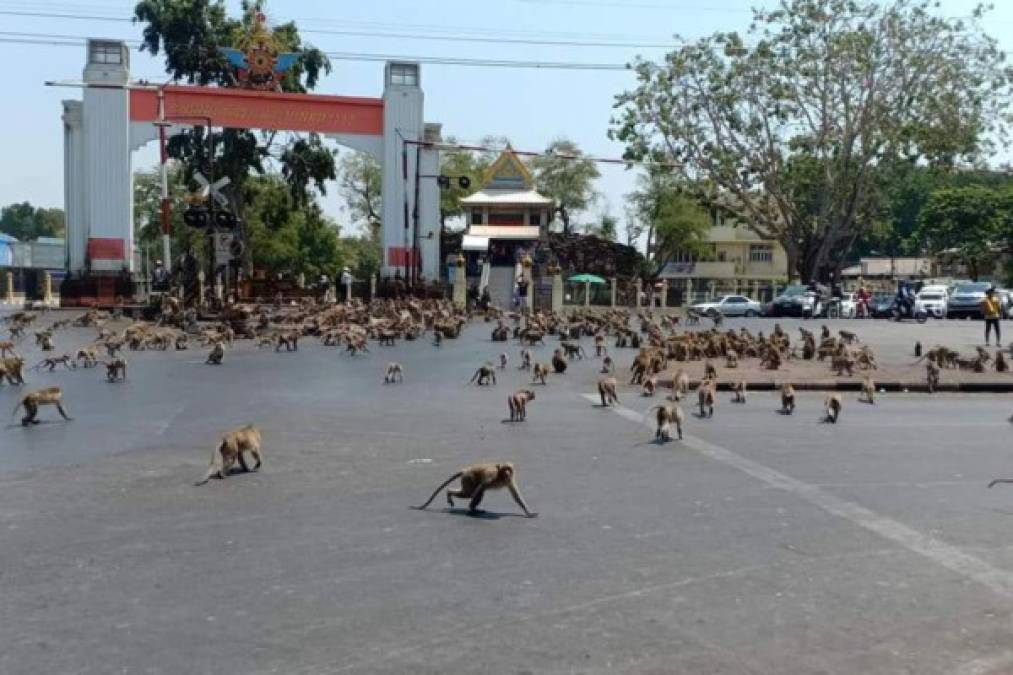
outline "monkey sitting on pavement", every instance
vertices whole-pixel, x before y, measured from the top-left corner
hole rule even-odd
[[[781,410],[782,414],[791,415],[795,409],[796,401],[796,396],[794,388],[790,383],[786,383],[782,386],[781,397],[782,406]]]
[[[830,423],[836,423],[843,407],[843,401],[841,396],[835,393],[827,396],[825,400],[825,411],[826,415],[825,420]]]
[[[12,412],[12,417],[16,414],[19,408],[24,407],[26,414],[21,420],[22,427],[31,424],[40,424],[37,415],[40,407],[44,405],[52,405],[56,407],[60,415],[67,421],[73,420],[68,415],[62,405],[62,390],[58,387],[48,387],[28,394],[22,398]]]
[[[403,366],[399,363],[391,362],[387,364],[385,371],[384,383],[389,384],[397,382],[403,382]]]
[[[995,367],[996,371],[1004,373],[1009,371],[1009,366],[1005,357],[1001,350],[997,350],[995,358]]]
[[[511,422],[518,421],[524,421],[526,418],[526,404],[531,401],[535,400],[535,393],[530,390],[525,390],[521,389],[508,397],[508,401]]]
[[[709,380],[717,380],[717,372],[715,367],[711,361],[707,360],[704,366],[705,373],[704,375],[704,379]]]
[[[551,362],[554,372],[558,374],[564,374],[568,366],[566,359],[560,349],[555,349]]]
[[[602,407],[607,407],[611,404],[620,402],[616,391],[617,381],[613,376],[609,378],[603,378],[598,381],[598,390],[602,403]]]
[[[499,369],[505,369],[509,361],[509,355],[506,353],[501,353],[499,356]]]
[[[734,397],[731,402],[738,403],[746,403],[747,393],[747,384],[745,380],[741,380],[735,384],[733,388]]]
[[[9,355],[13,357],[17,355],[14,349],[14,343],[10,341],[4,341],[0,343],[0,357],[3,357],[9,354]]]
[[[125,359],[120,358],[107,362],[103,362],[107,369],[106,377],[110,383],[115,382],[119,379],[126,380],[127,367],[127,363]]]
[[[183,351],[188,349],[188,338],[185,333],[181,333],[176,336],[175,341],[175,349],[178,351]]]
[[[922,355],[922,346],[920,342],[921,341],[916,341],[914,349],[914,356],[917,357],[921,357]]]
[[[284,345],[286,351],[298,351],[298,343],[300,335],[298,331],[293,331],[286,333],[279,333],[276,337],[275,351],[279,352]]]
[[[926,365],[926,374],[928,393],[934,393],[939,384],[940,378],[940,369],[936,364],[929,360]]]
[[[204,364],[213,365],[221,365],[224,357],[225,351],[224,344],[221,342],[215,342],[215,343]]]
[[[10,385],[21,385],[25,384],[23,372],[25,362],[23,358],[19,357],[5,357],[0,359],[0,378],[6,377]]]
[[[469,382],[472,383],[476,382],[479,386],[488,384],[491,378],[492,385],[496,384],[495,368],[491,363],[487,362],[479,367]]]
[[[642,395],[646,397],[651,397],[655,395],[657,387],[657,375],[652,375],[645,378],[642,387]]]
[[[242,467],[244,471],[251,472],[260,468],[262,464],[261,449],[261,435],[258,429],[252,424],[227,432],[222,438],[219,444],[213,451],[210,467],[206,476],[195,484],[199,486],[205,484],[212,478],[224,479],[237,461]],[[252,455],[256,462],[252,467],[247,464],[243,452],[248,452]]]
[[[533,370],[533,378],[532,383],[540,382],[541,384],[546,385],[547,383],[546,379],[549,372],[549,366],[539,363],[534,365]]]
[[[449,506],[454,507],[453,498],[470,499],[469,513],[482,513],[478,508],[486,491],[506,488],[519,506],[529,518],[537,517],[537,513],[530,512],[517,486],[514,465],[508,462],[503,463],[486,463],[467,466],[453,475],[436,489],[430,498],[422,505],[414,508],[418,510],[424,510],[442,490],[459,477],[462,485],[459,490],[448,490],[446,495]]]
[[[615,367],[614,362],[611,356],[605,356],[602,363],[602,368],[600,372],[603,374],[611,373],[615,373]]]

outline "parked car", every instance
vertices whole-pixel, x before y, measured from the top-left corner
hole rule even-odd
[[[802,285],[794,285],[786,287],[783,292],[775,298],[770,307],[770,316],[779,317],[800,317],[811,312],[813,308],[814,298],[808,291],[807,287]]]
[[[930,286],[922,289],[916,296],[916,311],[923,311],[930,317],[943,319],[947,316],[948,298],[945,287],[940,287]]]
[[[947,316],[951,318],[982,318],[981,304],[985,297],[986,291],[994,285],[990,282],[972,282],[958,285],[948,299]],[[1008,295],[1004,292],[1000,292],[1000,299],[1003,303],[1003,314],[1007,315],[1009,308]]]
[[[711,302],[698,303],[690,306],[690,310],[700,315],[714,316],[719,313],[725,317],[740,316],[753,317],[761,315],[763,309],[761,303],[744,296],[736,295],[725,295]]]
[[[888,318],[892,316],[892,312],[894,297],[894,293],[878,292],[873,294],[869,304],[870,313],[873,318]]]

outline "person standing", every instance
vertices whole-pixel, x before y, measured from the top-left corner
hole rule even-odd
[[[981,305],[985,323],[985,345],[988,346],[992,329],[994,328],[996,336],[996,345],[1000,347],[1001,343],[1000,325],[999,321],[1001,316],[1001,303],[997,295],[995,288],[992,287],[987,290],[986,295]]]

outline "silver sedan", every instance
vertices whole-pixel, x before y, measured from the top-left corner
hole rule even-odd
[[[699,315],[713,316],[719,314],[729,317],[736,316],[754,317],[762,314],[762,308],[760,303],[744,296],[738,295],[726,295],[709,302],[698,303],[691,306],[690,310]]]

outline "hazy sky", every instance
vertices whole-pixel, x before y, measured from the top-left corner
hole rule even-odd
[[[622,64],[639,54],[656,58],[666,51],[660,45],[671,44],[674,33],[691,38],[718,30],[746,30],[754,2],[739,0],[377,0],[366,2],[301,0],[268,0],[267,11],[271,21],[296,20],[300,28],[322,32],[304,33],[305,41],[325,51],[537,61]],[[84,63],[84,47],[6,43],[40,33],[57,42],[64,36],[138,39],[141,28],[128,22],[134,3],[111,0],[0,0],[0,56],[7,65],[4,77],[7,94],[0,109],[0,145],[6,157],[0,176],[0,205],[25,200],[44,206],[63,206],[63,142],[60,99],[80,97],[79,90],[43,87],[44,80],[79,80]],[[591,154],[619,157],[623,147],[606,139],[613,95],[635,84],[631,72],[433,65],[422,65],[427,121],[443,122],[444,134],[474,142],[486,135],[507,136],[518,149],[540,150],[555,137],[568,136]],[[382,63],[334,60],[332,73],[317,86],[320,94],[378,96],[382,85]],[[596,213],[606,209],[622,218],[625,194],[632,188],[633,174],[620,167],[603,165],[598,190],[603,194]],[[1013,45],[1013,0],[1000,0],[985,25],[1008,51]],[[133,77],[163,81],[162,60],[134,51],[130,59]],[[942,0],[942,14],[965,17],[976,3],[968,0]],[[495,39],[559,42],[627,43],[620,47],[497,43]],[[328,213],[346,224],[335,185],[322,200]],[[135,169],[150,166],[156,161],[156,148],[151,145],[134,155]],[[26,16],[41,13],[115,18],[119,21]],[[371,35],[343,35],[323,31],[357,32]]]

